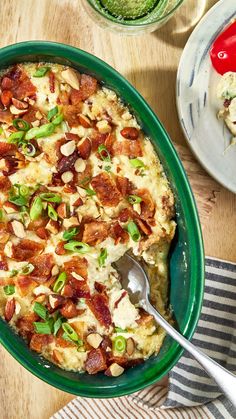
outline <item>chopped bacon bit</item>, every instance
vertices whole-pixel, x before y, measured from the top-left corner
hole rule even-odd
[[[105,140],[105,146],[109,153],[112,155],[113,151],[113,146],[115,139],[114,135],[111,133],[109,134],[108,134]]]
[[[110,353],[112,349],[112,343],[111,339],[107,336],[104,336],[103,340],[100,345],[100,348],[104,350],[108,355],[109,351]]]
[[[28,122],[29,123],[31,123],[37,120],[38,119],[36,115],[37,113],[37,109],[30,106],[27,110],[27,111],[24,115],[24,120]]]
[[[70,141],[73,140],[76,142],[77,142],[81,139],[80,138],[77,134],[66,132],[65,134],[66,140]]]
[[[77,189],[75,185],[69,183],[65,185],[63,189],[64,194],[65,193],[69,193],[73,194],[77,192]]]
[[[2,176],[0,176],[0,190],[1,192],[5,192],[11,189],[11,185],[12,186],[11,182],[8,177]]]
[[[104,293],[106,290],[106,286],[103,284],[96,281],[95,280],[94,286],[96,291],[100,293]]]
[[[65,105],[69,105],[70,101],[70,96],[69,92],[65,91],[61,91],[63,92],[60,92],[60,96],[57,99],[57,103],[60,104]]]
[[[65,172],[70,170],[74,166],[76,159],[77,161],[78,155],[77,151],[75,151],[69,156],[65,156],[60,159],[57,165],[57,171],[61,174]]]
[[[78,126],[79,122],[79,115],[81,112],[81,104],[77,104],[79,105],[64,105],[63,108],[64,118],[68,123],[70,127]]]
[[[99,322],[106,327],[110,326],[112,322],[111,315],[108,305],[108,300],[106,296],[102,294],[96,294],[91,297],[91,298],[87,303],[90,309]]]
[[[79,155],[82,159],[87,160],[89,157],[91,153],[92,146],[91,142],[89,138],[85,138],[77,144],[77,148]]]
[[[12,299],[7,301],[5,306],[4,313],[5,320],[9,323],[12,318],[15,312],[15,300],[13,297]]]
[[[132,127],[127,127],[123,129],[122,129],[120,133],[121,133],[121,134],[124,138],[132,140],[136,140],[137,139],[139,135],[139,131],[136,128]]]
[[[87,258],[83,258],[75,256],[68,261],[64,263],[64,270],[67,274],[68,275],[68,279],[74,278],[72,274],[72,272],[74,272],[81,276],[85,279],[87,279],[87,271],[88,263],[86,259]]]
[[[137,140],[134,141],[132,140],[125,139],[121,141],[115,141],[113,145],[112,151],[113,155],[119,155],[117,156],[124,155],[130,157],[128,158],[133,158],[140,157],[143,155],[141,141]]]
[[[60,314],[61,312],[62,316],[68,319],[70,319],[76,317],[78,313],[78,311],[75,304],[70,300],[68,300],[64,306],[60,309]]]
[[[138,225],[138,226],[145,235],[150,235],[152,234],[152,230],[150,226],[143,220],[142,221],[139,217],[135,218],[135,220]]]
[[[118,305],[123,298],[127,295],[127,291],[123,291],[120,297],[116,302],[115,300],[114,307],[117,308],[118,306]]]
[[[110,228],[110,224],[104,221],[92,221],[94,222],[86,223],[84,225],[84,230],[83,234],[82,241],[90,245],[94,246],[100,243],[106,239],[108,237]]]
[[[126,366],[128,360],[127,357],[123,356],[115,356],[111,354],[108,354],[107,361],[108,365],[111,365],[112,363],[116,363],[121,366],[124,367]]]
[[[99,349],[94,349],[89,352],[88,355],[87,359],[85,363],[85,367],[86,371],[90,374],[96,374],[97,372],[105,370],[107,368],[106,361],[106,357],[104,352],[102,349],[98,348]]]
[[[99,145],[104,144],[105,144],[106,140],[106,139],[108,136],[108,134],[104,134],[97,132],[99,131],[94,131],[91,137],[92,143],[92,151],[97,151]]]
[[[82,100],[82,95],[80,91],[81,90],[73,89],[72,88],[70,95],[70,100],[72,104],[72,105],[76,105],[80,104],[80,103]],[[79,117],[78,120],[79,122]]]
[[[5,123],[9,125],[13,124],[12,123],[13,116],[12,115],[10,111],[6,110],[0,110],[0,122]]]
[[[12,258],[18,261],[25,261],[37,255],[41,252],[43,251],[44,247],[41,243],[38,243],[34,241],[26,239],[25,239],[18,241],[18,244],[12,246],[13,255]]]
[[[10,105],[11,101],[13,96],[11,91],[7,90],[4,90],[1,95],[1,101],[4,106],[7,107]]]
[[[49,74],[49,88],[51,93],[54,93],[55,91],[55,75],[53,71],[50,71]]]
[[[21,276],[16,280],[16,284],[19,289],[20,294],[24,297],[24,296],[29,295],[38,284],[29,276]]]
[[[81,76],[80,83],[80,90],[72,89],[70,98],[73,105],[78,105],[80,102],[85,100],[95,93],[97,88],[97,80],[94,78],[86,74],[82,74]]]
[[[1,157],[12,156],[16,153],[17,149],[17,146],[15,144],[3,142],[0,142],[0,155]]]
[[[20,110],[24,110],[28,108],[29,106],[29,104],[25,102],[23,102],[17,99],[13,98],[12,97],[12,102],[15,107]]]
[[[120,176],[116,176],[116,185],[118,190],[119,190],[123,197],[124,197],[132,191],[133,187],[132,183],[130,182],[128,178]]]
[[[65,297],[69,297],[69,298],[73,297],[74,292],[72,286],[68,284],[66,284],[63,289],[62,291],[62,295]]]
[[[60,218],[64,219],[67,218],[67,207],[65,202],[62,202],[57,208],[57,212]]]
[[[53,173],[51,184],[51,185],[56,186],[62,186],[65,184],[62,182],[61,175],[60,173]]]
[[[145,310],[141,309],[139,310],[140,318],[136,320],[137,323],[141,325],[145,325],[145,327],[148,323],[153,322],[154,319],[152,315],[146,312]]]
[[[30,259],[30,263],[32,263],[35,268],[29,276],[27,276],[38,283],[44,283],[48,280],[51,275],[51,271],[54,264],[55,264],[54,259],[52,254],[48,253],[49,254],[44,254],[36,256]]]
[[[21,317],[17,320],[16,325],[19,330],[20,335],[28,340],[29,340],[34,332],[34,327],[33,322],[35,322],[39,320],[39,318],[37,314],[33,312],[29,314]]]
[[[36,229],[35,233],[36,233],[38,237],[44,240],[47,240],[49,238],[49,234],[48,229],[47,231],[45,227],[38,227],[40,228]]]
[[[71,278],[68,285],[70,285],[73,290],[73,297],[76,298],[86,298],[86,299],[90,298],[90,289],[86,281],[87,280],[78,280],[72,277]]]
[[[114,182],[108,173],[102,172],[96,176],[92,179],[91,184],[97,194],[98,197],[102,204],[109,207],[116,206],[118,205],[122,198],[122,197]]]
[[[138,190],[134,190],[134,194],[142,198],[141,207],[141,218],[145,219],[146,221],[148,218],[152,218],[154,215],[155,210],[155,206],[154,202],[150,193],[147,189],[136,189]]]
[[[0,260],[0,270],[2,270],[7,271],[8,269],[8,264],[6,260]],[[0,252],[0,259],[3,259],[4,255],[3,256]]]
[[[121,210],[118,216],[119,221],[122,222],[126,222],[131,218],[132,218],[133,214],[132,216],[132,212],[129,208],[125,208]]]
[[[44,334],[33,334],[33,335],[30,341],[30,349],[35,351],[39,353],[41,353],[43,349],[43,347],[48,345],[48,344],[52,343],[54,339],[52,335]]]
[[[1,84],[2,90],[7,90],[12,88],[14,83],[13,80],[12,80],[8,77],[3,77],[2,82],[1,80]]]
[[[124,244],[128,242],[129,238],[129,236],[128,232],[123,229],[117,221],[116,223],[112,225],[111,230],[111,235],[114,239],[115,240],[115,244],[117,244],[120,242]]]
[[[48,218],[39,218],[39,219],[34,221],[30,221],[29,225],[28,225],[27,229],[31,231],[35,231],[39,228],[41,227],[45,227],[48,221]]]
[[[65,251],[64,246],[65,242],[63,241],[62,241],[58,243],[55,249],[55,253],[58,255],[62,255],[66,254],[66,249]]]
[[[36,92],[36,88],[32,83],[28,77],[26,76],[23,82],[20,83],[16,88],[12,88],[12,92],[14,97],[17,99],[21,100],[27,97],[33,96]]]
[[[85,170],[83,172],[79,173],[76,174],[76,182],[78,186],[86,187],[90,182],[91,180],[92,173],[92,169],[91,164],[87,162]]]

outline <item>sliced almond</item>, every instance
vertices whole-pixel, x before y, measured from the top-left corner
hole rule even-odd
[[[61,219],[67,218],[67,208],[66,203],[61,203],[57,208],[57,212],[60,218],[63,218]]]
[[[33,127],[39,127],[40,123],[40,121],[38,120],[33,121],[31,124]]]
[[[90,128],[91,126],[91,122],[89,118],[82,114],[80,114],[78,115],[80,124],[85,128]]]
[[[11,241],[8,241],[5,246],[4,249],[4,253],[7,257],[12,258],[13,254],[13,248],[12,250],[13,244]]]
[[[0,230],[0,244],[4,244],[7,243],[8,239],[9,241],[10,234],[7,232],[2,231],[2,233]]]
[[[64,144],[60,147],[60,150],[61,154],[67,157],[71,155],[75,150],[76,146],[75,145],[75,141],[73,140],[71,141],[69,141]]]
[[[40,111],[37,111],[35,114],[36,118],[39,120],[40,120],[44,117],[43,116]]]
[[[84,191],[86,190],[80,187],[77,187],[77,190],[79,194],[82,198],[85,198],[87,195],[86,191]]]
[[[135,347],[135,343],[133,339],[134,338],[129,337],[127,340],[126,345],[126,351],[129,356],[130,356],[134,353]]]
[[[1,160],[0,158],[0,170],[3,171],[8,171],[8,163],[6,159],[2,158]]]
[[[19,314],[21,310],[21,306],[19,302],[17,301],[15,301],[15,314],[18,315]]]
[[[11,214],[16,212],[18,211],[18,207],[14,204],[8,201],[7,201],[3,204],[3,208],[7,214]]]
[[[103,340],[102,336],[98,333],[92,333],[88,335],[86,339],[89,345],[96,349],[98,348]]]
[[[79,225],[80,224],[77,217],[69,217],[71,218],[64,219],[63,222],[63,227],[66,229],[71,228],[69,227],[75,226],[75,227]]]
[[[49,220],[49,221],[46,226],[45,228],[53,234],[57,234],[59,231],[59,225],[56,221],[52,220]]]
[[[36,296],[33,301],[36,302],[38,302],[42,304],[45,300],[46,299],[46,295],[45,294],[41,294],[37,296]]]
[[[73,271],[71,274],[74,278],[80,281],[84,281],[84,278],[75,272]]]
[[[134,211],[136,211],[140,216],[141,212],[141,207],[140,203],[135,203],[133,206]]]
[[[79,90],[80,86],[78,75],[73,69],[69,68],[61,72],[61,75],[64,80],[73,88]]]
[[[124,368],[119,365],[120,364],[114,363],[112,364],[111,364],[109,368],[105,371],[105,375],[109,376],[116,377],[120,376],[124,371]]]
[[[72,181],[74,176],[73,173],[74,172],[68,171],[64,172],[61,176],[61,178],[64,183],[68,183]]]
[[[59,273],[59,269],[57,265],[54,265],[51,271],[51,275],[54,276],[58,275]]]
[[[15,220],[11,222],[12,229],[14,234],[16,234],[14,235],[19,238],[23,238],[27,235],[26,234],[24,227],[22,223],[16,220]]]
[[[102,120],[97,122],[96,127],[97,127],[99,132],[102,134],[110,133],[112,129],[107,120]]]
[[[28,108],[29,104],[28,106],[28,103],[21,101],[15,98],[12,98],[12,102],[15,107],[20,110],[24,110]]]
[[[50,289],[47,287],[43,285],[39,285],[38,287],[34,288],[33,293],[36,296],[38,296],[42,294],[45,295],[49,295],[50,293]]]
[[[58,363],[61,364],[63,364],[64,360],[63,355],[61,352],[56,349],[54,349],[53,352],[53,360]]]
[[[53,294],[49,295],[49,302],[50,306],[54,309],[58,307],[63,304],[65,300],[63,296],[56,294]]]
[[[132,120],[132,116],[129,111],[125,111],[121,116],[122,119],[126,121],[130,120],[131,118]]]
[[[84,172],[84,171],[86,167],[86,163],[82,158],[78,158],[75,162],[75,165],[74,165],[76,172],[81,173],[79,172]]]
[[[20,115],[25,113],[26,111],[26,109],[23,109],[21,110],[17,108],[13,105],[11,105],[10,108],[10,112],[14,115]]]

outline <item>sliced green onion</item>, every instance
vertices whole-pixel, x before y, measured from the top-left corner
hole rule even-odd
[[[29,263],[28,264],[24,266],[21,270],[21,273],[24,275],[29,275],[35,268],[33,264]]]
[[[53,333],[55,336],[61,327],[62,325],[62,317],[59,317],[55,322],[53,326]]]
[[[49,124],[45,124],[39,127],[35,127],[31,129],[26,133],[25,138],[26,140],[30,140],[34,138],[38,138],[50,136],[55,131],[55,127],[53,123],[47,123]]]
[[[145,167],[145,166],[142,160],[136,158],[134,159],[130,159],[130,163],[132,167],[136,168]]]
[[[35,332],[39,334],[51,334],[52,330],[51,332],[51,324],[47,322],[35,322],[33,323],[35,330]]]
[[[108,255],[107,250],[108,249],[101,249],[100,256],[99,254],[98,260],[99,266],[102,267],[105,265],[105,261],[106,261]]]
[[[0,134],[1,136],[4,132],[3,128],[1,126],[0,128]]]
[[[44,320],[46,320],[48,316],[48,311],[45,306],[44,306],[40,303],[39,302],[35,302],[33,309],[33,310],[38,316]]]
[[[90,182],[91,178],[91,177],[86,176],[80,181],[79,186],[84,186]]]
[[[92,196],[96,195],[96,192],[90,188],[89,188],[85,189],[85,190],[88,196]]]
[[[118,333],[127,333],[127,330],[125,329],[123,329],[119,327],[115,327],[115,331]]]
[[[7,295],[11,295],[15,293],[15,286],[13,285],[5,285],[3,289],[5,294]]]
[[[141,202],[142,200],[143,199],[136,195],[129,195],[128,198],[129,203],[131,203],[133,205]]]
[[[27,201],[26,197],[22,196],[11,196],[9,199],[10,202],[13,203],[18,206],[23,206],[27,205]]]
[[[20,118],[17,118],[13,120],[13,126],[19,131],[28,131],[30,128],[30,124],[26,121],[25,120]]]
[[[46,74],[50,69],[50,67],[43,66],[38,68],[37,68],[34,74],[33,73],[33,77],[42,77],[46,75]]]
[[[111,170],[111,166],[105,166],[104,169],[105,171],[109,172]]]
[[[55,108],[50,109],[47,115],[47,118],[50,122],[51,120],[54,116],[58,114],[58,106],[53,107]]]
[[[110,154],[107,149],[105,145],[103,144],[101,144],[98,148],[98,152],[100,156],[103,161],[109,161],[110,163],[111,159]]]
[[[75,227],[72,227],[70,228],[66,231],[63,233],[63,240],[67,241],[69,240],[77,234],[78,234],[79,229]]]
[[[116,351],[121,353],[125,352],[126,348],[126,339],[122,336],[117,336],[114,340],[114,348]]]
[[[89,252],[90,248],[91,247],[87,244],[83,242],[75,241],[70,241],[64,245],[64,249],[74,252],[83,253],[81,254]]]
[[[10,135],[7,139],[7,141],[11,143],[15,143],[15,144],[22,140],[25,134],[25,132],[23,131],[17,131],[19,132],[15,132]]]
[[[34,200],[32,205],[30,209],[30,217],[32,221],[34,221],[38,219],[41,216],[43,209],[42,201],[40,197],[38,195]]]
[[[0,221],[2,221],[4,217],[4,214],[3,209],[0,209]]]
[[[128,224],[127,228],[128,232],[130,235],[133,241],[137,242],[138,241],[139,241],[141,236],[138,228],[136,224],[132,221],[131,220]]]
[[[54,119],[53,117],[52,123],[55,127],[56,126],[60,124],[61,124],[61,123],[64,119],[64,115],[62,114],[58,114]]]
[[[17,275],[19,271],[14,269],[10,271],[9,276],[9,277],[13,277]]]
[[[67,279],[67,275],[66,272],[61,272],[55,282],[53,286],[53,290],[55,293],[59,293],[62,289],[64,287],[66,279]]]
[[[60,203],[62,202],[62,198],[58,195],[54,193],[50,193],[50,192],[48,193],[44,193],[40,194],[40,198],[45,201],[50,202],[56,203]]]
[[[48,204],[48,215],[53,221],[57,221],[58,217],[58,215],[54,208],[53,209],[52,205]]]
[[[29,187],[25,185],[20,185],[19,188],[19,194],[22,196],[27,197],[29,195],[30,191],[29,192]]]
[[[80,340],[78,335],[72,327],[67,323],[63,323],[62,326],[63,329],[65,333],[72,341],[76,342]]]
[[[34,157],[36,154],[36,150],[35,146],[31,143],[24,143],[22,146],[22,150],[23,154],[29,157]]]

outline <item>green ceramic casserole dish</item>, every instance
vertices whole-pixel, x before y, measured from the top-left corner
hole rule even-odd
[[[176,210],[177,232],[172,246],[169,260],[170,278],[170,301],[179,330],[189,339],[194,331],[200,314],[203,295],[204,281],[204,253],[200,226],[196,206],[189,183],[182,165],[165,130],[154,113],[136,90],[118,73],[108,65],[94,56],[76,48],[57,43],[38,41],[30,41],[8,46],[0,50],[0,70],[18,62],[33,61],[41,61],[56,62],[74,67],[80,71],[93,75],[115,91],[130,107],[136,116],[143,129],[152,140],[169,179],[176,201]],[[143,364],[128,370],[119,377],[113,378],[100,374],[94,376],[61,370],[29,349],[24,341],[11,330],[4,320],[0,319],[0,342],[22,365],[35,375],[50,384],[64,391],[85,397],[98,398],[104,398],[122,396],[139,390],[161,379],[175,365],[182,353],[181,347],[171,337],[167,337],[158,356],[153,356]]]

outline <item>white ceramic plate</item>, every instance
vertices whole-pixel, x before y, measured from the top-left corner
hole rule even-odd
[[[177,77],[177,105],[179,117],[183,130],[189,145],[198,159],[207,171],[221,184],[236,194],[236,146],[228,147],[232,136],[224,125],[223,121],[219,121],[216,116],[217,112],[222,106],[222,102],[216,99],[216,87],[220,77],[214,69],[211,64],[209,53],[210,48],[214,40],[218,35],[236,14],[236,0],[221,0],[212,8],[209,11],[199,23],[191,35],[184,49],[179,65]]]

